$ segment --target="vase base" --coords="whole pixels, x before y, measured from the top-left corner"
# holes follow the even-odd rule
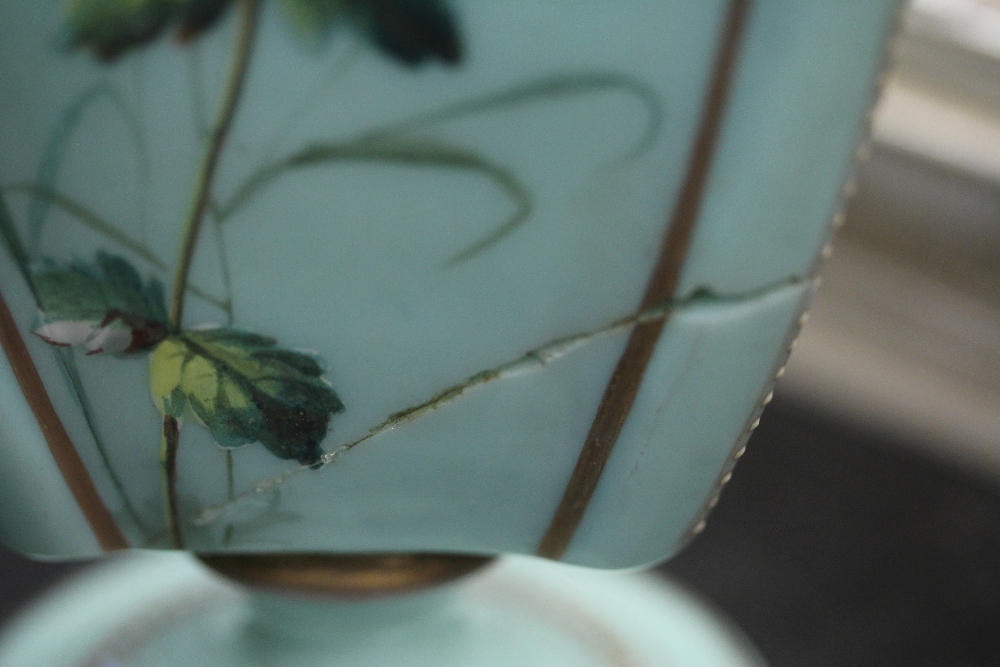
[[[0,640],[0,663],[8,667],[160,667],[197,664],[206,667],[266,666],[298,667],[427,666],[498,667],[506,665],[545,667],[603,665],[627,667],[759,667],[764,663],[735,628],[678,585],[648,575],[598,572],[525,557],[508,557],[462,581],[419,592],[356,600],[246,590],[211,573],[192,556],[175,553],[127,554],[63,586],[22,615]]]
[[[215,572],[237,583],[253,587],[349,598],[356,598],[410,592],[446,583],[470,574],[490,564],[496,558],[490,557],[427,554],[397,554],[342,556],[299,554],[258,555],[199,555],[199,560]]]

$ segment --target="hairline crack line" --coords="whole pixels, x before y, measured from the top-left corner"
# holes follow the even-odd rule
[[[425,401],[392,413],[385,419],[371,428],[361,437],[341,444],[321,456],[319,469],[323,469],[357,446],[417,419],[459,399],[469,391],[503,379],[542,369],[554,361],[573,353],[591,343],[626,331],[640,324],[667,318],[671,313],[703,306],[728,305],[736,306],[767,298],[785,289],[798,287],[807,282],[806,278],[795,275],[738,293],[719,293],[703,286],[692,289],[684,297],[664,299],[652,306],[593,329],[553,339],[497,366],[475,373],[464,380],[437,392]],[[192,525],[201,526],[209,525],[219,518],[225,510],[241,502],[268,492],[312,466],[300,465],[256,483],[249,489],[230,499],[207,507],[189,521]]]

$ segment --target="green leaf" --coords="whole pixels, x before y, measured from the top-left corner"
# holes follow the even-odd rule
[[[346,0],[346,4],[352,9],[353,21],[363,34],[386,54],[405,64],[418,65],[430,59],[437,59],[448,64],[456,64],[461,60],[462,46],[455,18],[446,3],[439,0]]]
[[[183,1],[175,0],[175,4],[181,5],[177,12],[177,16],[179,20],[178,37],[182,42],[196,37],[216,24],[223,13],[232,4],[232,0],[189,0]]]
[[[165,29],[175,9],[171,0],[69,0],[65,6],[70,32],[70,46],[91,48],[102,60],[113,60],[126,51],[155,39]]]
[[[39,289],[42,309],[48,321],[63,320],[103,320],[109,311],[123,311],[155,321],[166,322],[166,310],[162,283],[152,277],[145,283],[134,267],[124,258],[104,252],[98,252],[94,262],[90,264],[77,260],[63,266],[51,266],[36,273],[35,279]]]
[[[231,4],[233,0],[66,0],[65,11],[68,22],[70,45],[75,48],[89,48],[102,60],[111,61],[128,51],[146,44],[156,39],[168,28],[176,24],[178,37],[182,40],[196,36],[216,23],[218,19]]]
[[[220,446],[232,448],[258,441],[278,458],[295,460],[308,465],[317,464],[323,454],[320,444],[325,439],[330,417],[345,408],[323,375],[321,366],[314,355],[277,347],[275,339],[240,330],[221,328],[186,332],[166,338],[152,353],[150,363],[150,384],[153,401],[161,414],[181,418],[189,409],[199,423],[206,427]]]
[[[64,265],[51,265],[35,273],[34,280],[44,323],[34,332],[51,344],[58,346],[83,346],[92,354],[105,351],[127,353],[149,349],[165,337],[167,315],[162,284],[153,277],[144,282],[135,269],[126,259],[99,251],[93,264],[77,261]]]
[[[325,39],[339,26],[345,25],[354,29],[386,55],[406,65],[417,65],[434,58],[448,64],[457,64],[462,58],[462,45],[454,15],[446,3],[439,0],[283,0],[293,25],[300,33],[311,39]]]

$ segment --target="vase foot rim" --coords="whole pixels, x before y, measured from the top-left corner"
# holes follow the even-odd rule
[[[371,597],[412,592],[450,582],[475,572],[495,561],[493,556],[434,554],[369,554],[347,555],[315,554],[281,554],[217,555],[201,554],[197,557],[207,567],[226,578],[250,587],[276,590],[284,592],[312,594],[351,598]]]

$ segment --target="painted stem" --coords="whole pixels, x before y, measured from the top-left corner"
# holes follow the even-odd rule
[[[179,260],[175,273],[170,306],[169,325],[174,331],[179,330],[182,324],[184,301],[190,271],[197,243],[211,199],[212,188],[223,149],[228,138],[244,87],[258,22],[259,0],[244,0],[241,4],[241,19],[235,46],[234,56],[224,96],[220,105],[215,123],[207,140],[206,148],[198,174],[189,212],[183,228]]]
[[[260,0],[243,0],[240,4],[240,16],[230,73],[214,124],[206,141],[205,151],[197,176],[189,211],[182,230],[179,260],[175,271],[168,322],[170,330],[176,332],[182,328],[184,304],[192,262],[202,227],[211,202],[213,185],[222,153],[229,135],[244,88],[258,24]],[[177,476],[177,459],[179,444],[179,426],[176,419],[168,415],[164,417],[161,444],[161,460],[163,467],[168,530],[173,548],[183,549],[184,543],[179,510]]]
[[[168,415],[163,420],[160,451],[161,465],[163,469],[164,491],[166,499],[166,517],[168,533],[172,547],[176,549],[183,549],[185,543],[180,518],[180,512],[177,482],[177,457],[179,441],[179,423],[175,417]]]
[[[233,450],[229,448],[224,449],[227,477],[227,502],[233,502],[236,497],[235,487]],[[232,541],[235,530],[235,526],[231,523],[225,526],[222,542],[225,547],[231,546]]]

